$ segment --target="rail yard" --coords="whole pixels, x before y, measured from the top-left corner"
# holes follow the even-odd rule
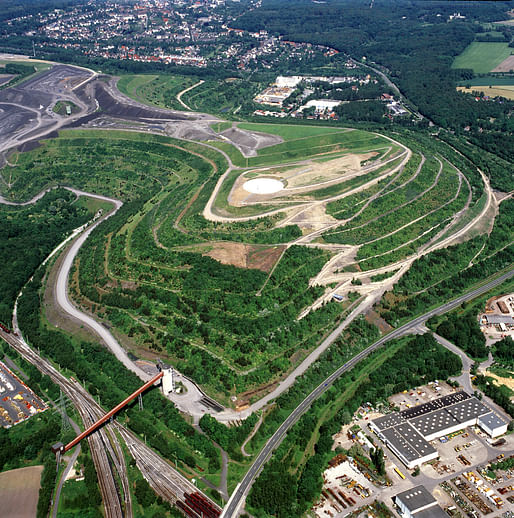
[[[125,459],[115,429],[122,436],[143,475],[157,494],[171,503],[182,502],[183,508],[190,510],[189,516],[202,516],[192,514],[203,507],[197,502],[204,502],[205,508],[210,510],[212,517],[221,514],[221,508],[199,492],[197,487],[190,482],[146,445],[140,439],[118,423],[114,422],[106,425],[95,434],[89,435],[88,440],[98,475],[106,516],[114,518],[131,516],[131,499],[126,470]],[[20,337],[16,337],[13,333],[0,329],[0,336],[24,358],[35,365],[55,382],[72,402],[82,418],[85,427],[90,426],[105,414],[104,410],[78,382],[69,380],[58,371],[47,361],[34,352]],[[193,499],[190,495],[196,495]]]

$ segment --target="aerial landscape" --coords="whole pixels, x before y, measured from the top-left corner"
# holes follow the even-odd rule
[[[514,10],[510,2],[399,0],[0,0],[0,517],[41,518],[219,518],[514,518]]]

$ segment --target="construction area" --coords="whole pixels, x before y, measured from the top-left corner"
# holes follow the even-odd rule
[[[514,293],[491,298],[486,302],[485,313],[480,315],[479,320],[481,330],[492,339],[497,340],[509,336],[514,337]]]
[[[278,107],[282,107],[283,103],[294,91],[297,85],[301,82],[302,78],[301,76],[284,77],[278,76],[275,82],[254,98],[256,103],[274,106]]]
[[[354,512],[363,506],[370,504],[378,498],[379,488],[373,485],[372,481],[366,477],[359,467],[358,463],[354,458],[344,455],[338,455],[330,462],[331,466],[323,474],[324,485],[322,492],[322,497],[313,509],[317,517],[336,516],[338,515],[343,516],[351,512]]]
[[[6,429],[21,422],[36,414],[44,411],[48,408],[42,400],[2,362],[0,362],[0,425]]]

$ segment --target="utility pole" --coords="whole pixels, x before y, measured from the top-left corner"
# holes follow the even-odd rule
[[[56,403],[57,409],[61,415],[61,430],[63,433],[69,429],[70,425],[69,418],[67,414],[66,407],[67,402],[66,398],[61,389],[60,395]]]
[[[33,56],[34,58],[36,57],[35,46],[34,41],[32,41],[33,52]]]

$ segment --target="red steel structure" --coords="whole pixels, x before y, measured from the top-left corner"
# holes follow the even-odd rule
[[[97,421],[65,446],[61,449],[61,453],[67,452],[82,440],[101,426],[134,399],[149,388],[163,377],[163,372],[161,371],[155,376],[132,394],[116,406]]]

